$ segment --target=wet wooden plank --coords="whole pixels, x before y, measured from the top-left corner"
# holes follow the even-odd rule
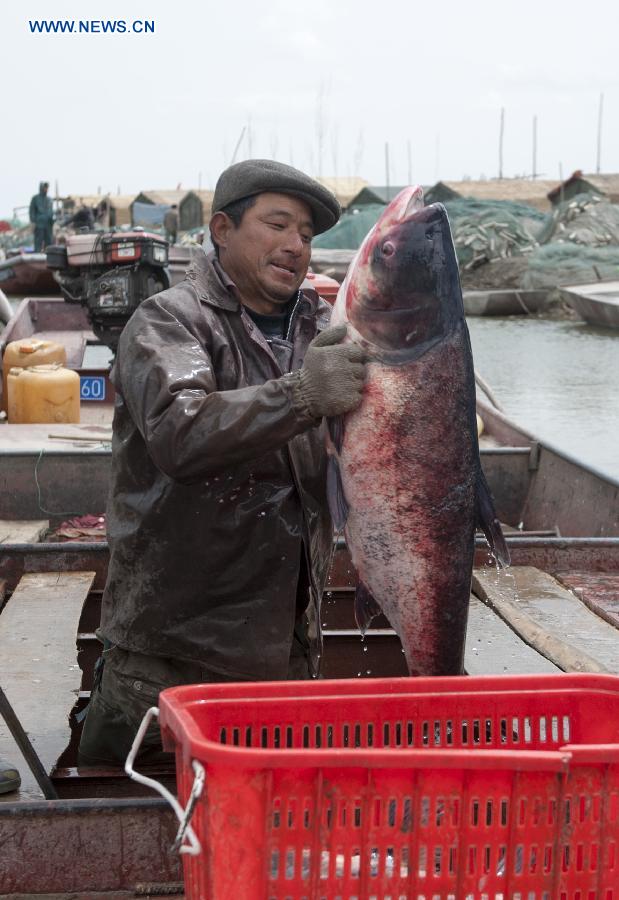
[[[324,627],[324,652],[321,671],[325,678],[406,676],[408,673],[399,639],[384,616],[375,617],[363,640],[354,621],[352,592],[331,590],[323,604],[322,616]],[[471,596],[465,651],[465,671],[472,675],[529,674],[559,672],[557,666],[523,641],[494,611],[475,596]]]
[[[619,672],[619,641],[616,629],[600,619],[588,609],[569,591],[550,575],[536,568],[526,566],[512,567],[499,573],[493,569],[475,569],[473,577],[473,591],[512,627],[523,640],[565,672]]]
[[[614,627],[619,628],[619,573],[611,573],[607,574],[586,572],[560,572],[556,574],[558,580],[574,593],[581,601],[595,613]]]
[[[77,663],[76,638],[81,609],[95,577],[95,572],[25,573],[0,614],[0,683],[47,771],[51,770],[69,740],[70,732],[68,717],[80,686],[81,672]],[[29,799],[42,796],[4,723],[0,718],[0,755],[18,764],[22,778],[21,796]],[[16,794],[0,795],[0,800],[15,800]]]
[[[494,611],[475,596],[471,596],[465,652],[465,670],[470,675],[490,675],[550,673],[560,671],[556,665],[523,641]]]
[[[38,543],[49,527],[49,520],[27,520],[23,521],[13,520],[0,520],[0,543],[8,544],[25,543]]]

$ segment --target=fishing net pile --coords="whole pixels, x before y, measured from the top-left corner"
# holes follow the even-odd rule
[[[462,206],[465,200],[446,204],[449,212],[461,269],[463,286],[469,289],[491,289],[508,288],[539,289],[619,278],[619,205],[593,194],[582,194],[560,204],[552,213],[545,214],[524,205],[501,202],[476,201],[477,208]]]
[[[518,288],[525,289],[553,288],[563,285],[619,278],[619,206],[602,197],[591,194],[582,194],[560,204],[551,212],[545,213],[526,204],[511,201],[462,198],[445,202],[450,221],[464,288],[482,290]],[[329,273],[341,280],[347,264],[336,275],[330,255],[356,250],[385,207],[379,203],[346,212],[336,226],[313,241],[315,271],[323,271],[330,266]],[[330,259],[320,259],[321,249]]]
[[[385,209],[384,204],[367,204],[350,210],[344,213],[336,225],[327,231],[314,238],[312,242],[312,249],[322,249],[337,250],[347,249],[354,250],[358,249],[367,234],[377,221]]]
[[[519,286],[525,289],[554,288],[560,285],[581,284],[619,278],[619,246],[598,246],[580,245],[575,243],[555,241],[538,248],[527,260],[527,265],[521,276]]]
[[[559,204],[549,217],[539,236],[541,245],[528,257],[528,265],[522,276],[521,285],[524,289],[552,288],[562,285],[574,284],[619,278],[619,206],[599,196],[588,194],[580,194],[570,200]]]
[[[485,201],[470,199],[459,199],[444,203],[451,223],[455,246],[461,271],[465,272],[491,262],[530,253],[538,244],[537,235],[546,222],[546,216],[532,207],[510,201]]]
[[[613,245],[619,247],[619,205],[614,204],[597,195],[587,194],[579,194],[571,200],[560,204],[548,219],[539,236],[540,243],[572,243],[594,247]]]

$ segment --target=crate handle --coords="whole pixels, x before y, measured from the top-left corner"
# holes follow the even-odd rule
[[[190,823],[195,805],[203,790],[205,778],[205,770],[199,761],[193,759],[192,764],[195,775],[194,781],[185,810],[180,804],[177,799],[166,787],[156,780],[134,771],[133,765],[145,734],[153,718],[158,718],[159,712],[158,707],[151,707],[147,711],[141,723],[125,763],[125,772],[133,780],[157,791],[172,807],[179,821],[179,827],[171,850],[191,855],[199,855],[201,851],[201,845]],[[183,843],[185,835],[190,843]]]

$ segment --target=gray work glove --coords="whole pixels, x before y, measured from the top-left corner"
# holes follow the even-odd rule
[[[341,344],[347,332],[346,324],[328,328],[315,337],[309,345],[304,362],[299,374],[299,390],[303,401],[312,416],[316,418],[341,415],[357,407],[361,403],[365,374],[366,354],[362,348],[353,343]]]

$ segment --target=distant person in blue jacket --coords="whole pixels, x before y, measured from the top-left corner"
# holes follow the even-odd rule
[[[39,186],[39,193],[33,196],[30,203],[29,214],[30,221],[34,226],[34,248],[35,252],[42,252],[46,246],[52,243],[53,207],[52,201],[48,194],[49,183],[45,182],[41,182]]]

